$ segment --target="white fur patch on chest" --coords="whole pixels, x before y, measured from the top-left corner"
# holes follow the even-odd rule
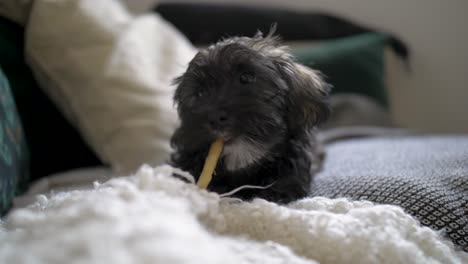
[[[254,144],[244,139],[238,138],[233,142],[226,145],[224,149],[222,154],[225,158],[225,165],[227,170],[232,171],[238,170],[246,167],[258,161],[266,155],[267,151],[265,148],[260,145]]]

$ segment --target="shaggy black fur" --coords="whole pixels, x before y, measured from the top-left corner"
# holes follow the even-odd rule
[[[224,137],[226,143],[222,156],[216,168],[216,174],[208,189],[222,194],[242,185],[253,185],[264,186],[274,183],[271,187],[263,190],[254,189],[238,191],[234,196],[245,199],[258,197],[277,202],[286,203],[307,196],[309,191],[311,178],[321,166],[323,153],[316,141],[313,130],[316,125],[327,117],[329,110],[327,101],[329,87],[317,72],[296,63],[288,52],[286,47],[280,45],[278,38],[273,36],[273,30],[264,38],[260,32],[252,38],[244,37],[229,38],[200,51],[190,63],[186,72],[174,82],[178,85],[174,99],[182,123],[172,138],[172,145],[175,150],[171,162],[174,166],[189,172],[197,178],[201,171],[210,145],[217,137]]]

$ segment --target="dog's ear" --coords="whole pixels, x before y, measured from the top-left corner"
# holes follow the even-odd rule
[[[330,112],[328,97],[330,89],[330,85],[325,82],[322,76],[319,72],[306,67],[289,59],[280,59],[277,63],[278,69],[283,79],[288,87],[287,94],[287,121],[289,126],[292,131],[299,131],[304,129],[308,130],[327,119]]]

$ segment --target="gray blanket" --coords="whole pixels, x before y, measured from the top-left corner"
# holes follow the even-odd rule
[[[399,205],[423,224],[437,230],[441,230],[446,237],[463,250],[468,251],[468,136],[402,136],[401,131],[390,130],[391,137],[385,137],[384,130],[369,130],[373,138],[365,138],[365,129],[350,129],[348,140],[336,140],[346,138],[346,129],[342,128],[338,132],[328,131],[326,137],[334,139],[327,147],[327,158],[322,172],[316,176],[311,187],[313,196],[323,196],[332,198],[345,197],[358,200],[362,199],[380,203]],[[349,139],[359,134],[360,139]]]

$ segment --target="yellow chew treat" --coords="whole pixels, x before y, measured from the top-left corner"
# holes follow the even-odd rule
[[[198,181],[197,184],[200,188],[206,189],[210,182],[211,182],[212,176],[213,173],[216,167],[217,162],[222,151],[223,147],[224,144],[223,139],[220,138],[211,144],[208,155],[205,161],[203,169]]]

